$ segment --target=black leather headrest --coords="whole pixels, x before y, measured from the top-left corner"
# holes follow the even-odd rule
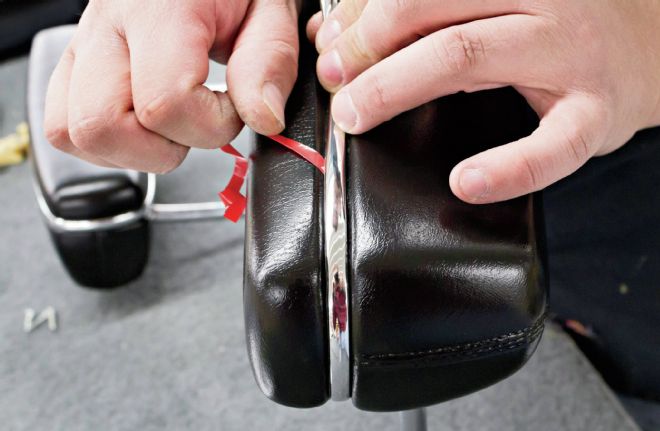
[[[521,96],[510,88],[473,94],[460,94],[438,100],[402,115],[366,134],[348,138],[346,161],[347,176],[348,254],[350,302],[351,396],[357,408],[379,411],[412,409],[457,397],[497,382],[520,368],[533,352],[542,333],[546,299],[542,267],[542,228],[538,200],[530,195],[504,203],[476,206],[459,201],[449,190],[448,179],[451,168],[462,159],[484,149],[509,142],[531,133],[537,120]],[[309,407],[321,404],[329,398],[329,369],[325,260],[323,253],[323,176],[312,166],[263,136],[256,136],[249,181],[246,233],[244,303],[248,348],[257,382],[268,397],[287,406]],[[310,44],[303,40],[298,82],[288,105],[286,135],[323,153],[327,98],[314,77],[315,52]]]

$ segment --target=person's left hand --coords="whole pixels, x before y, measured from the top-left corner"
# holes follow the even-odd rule
[[[504,200],[538,190],[574,172],[591,157],[612,152],[629,140],[636,131],[660,124],[660,1],[648,0],[567,1],[563,0],[492,0],[474,1],[452,0],[344,0],[323,25],[318,14],[309,22],[308,32],[321,54],[316,68],[321,83],[335,94],[332,110],[335,121],[345,131],[355,134],[364,132],[402,112],[442,96],[462,91],[468,92],[511,85],[522,94],[541,118],[540,126],[530,137],[483,152],[462,162],[454,168],[449,179],[452,190],[459,198],[472,203],[486,203]]]

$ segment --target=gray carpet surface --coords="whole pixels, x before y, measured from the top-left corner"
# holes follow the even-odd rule
[[[318,409],[300,410],[279,406],[266,399],[258,390],[251,373],[244,342],[241,283],[242,275],[243,225],[220,221],[191,224],[162,224],[153,228],[151,259],[143,277],[125,288],[110,292],[85,291],[74,284],[61,266],[38,212],[32,189],[28,164],[0,170],[0,430],[142,430],[395,430],[398,426],[398,415],[359,412],[348,403],[330,403]],[[429,429],[454,431],[547,430],[631,431],[638,429],[594,370],[567,337],[550,326],[530,363],[511,378],[481,392],[428,409]],[[198,151],[179,170],[160,179],[158,198],[159,202],[211,200],[226,181],[232,160],[217,151]],[[0,65],[0,133],[8,133],[23,116],[24,59]],[[44,325],[28,335],[22,329],[24,308],[40,310],[52,305],[59,314],[59,330],[51,333]]]

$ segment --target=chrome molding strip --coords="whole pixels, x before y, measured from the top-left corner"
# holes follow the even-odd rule
[[[216,202],[190,203],[172,204],[167,204],[155,203],[147,207],[146,218],[152,221],[159,222],[199,221],[206,220],[221,219],[224,215],[226,208],[222,202],[218,201]]]
[[[320,0],[320,6],[322,13],[323,19],[326,19],[335,7],[338,5],[340,0]]]
[[[345,156],[345,133],[334,124],[331,114],[328,119],[328,129],[326,140],[324,191],[324,231],[327,289],[328,328],[329,332],[330,395],[332,400],[339,401],[350,398],[350,335],[349,306],[350,294],[347,270],[347,238]],[[321,8],[325,19],[337,4],[339,0],[321,0]]]
[[[69,232],[86,232],[101,231],[113,229],[128,225],[145,218],[146,208],[152,205],[155,196],[156,186],[156,176],[153,174],[148,174],[147,181],[147,189],[142,207],[140,209],[121,214],[111,217],[86,220],[72,220],[59,217],[52,213],[47,203],[37,177],[36,170],[36,166],[33,166],[34,174],[33,185],[39,208],[48,227],[53,231],[58,233]]]
[[[43,217],[49,229],[57,233],[72,232],[96,232],[114,229],[129,225],[143,219],[156,222],[198,221],[203,220],[221,219],[225,211],[225,205],[221,202],[190,203],[176,204],[164,204],[154,203],[156,188],[156,174],[147,174],[147,188],[142,206],[140,209],[111,217],[87,220],[72,220],[59,217],[53,214],[44,196],[35,171],[33,182],[37,202]]]

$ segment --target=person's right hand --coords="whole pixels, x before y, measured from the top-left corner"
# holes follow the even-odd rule
[[[284,128],[284,106],[296,79],[298,58],[297,9],[296,0],[91,0],[81,19],[76,34],[52,75],[46,100],[45,127],[47,139],[57,148],[99,165],[162,173],[170,171],[182,162],[190,148],[217,148],[231,141],[242,130],[243,122],[261,134],[277,134]],[[208,74],[209,58],[228,63],[227,77],[229,94],[215,93],[203,86]]]

